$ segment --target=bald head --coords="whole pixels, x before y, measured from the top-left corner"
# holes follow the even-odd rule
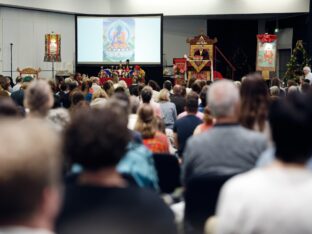
[[[207,102],[210,109],[210,110],[215,118],[230,117],[237,115],[237,108],[239,108],[240,102],[240,97],[238,89],[233,83],[233,82],[226,80],[222,80],[212,84],[209,90],[207,97],[208,98]]]

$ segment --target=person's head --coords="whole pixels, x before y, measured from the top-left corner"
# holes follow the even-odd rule
[[[99,89],[93,93],[92,98],[92,100],[94,100],[98,98],[108,98],[108,96],[104,90],[100,88],[101,89]]]
[[[83,167],[87,171],[95,171],[97,170],[115,167],[126,151],[126,147],[130,139],[129,130],[128,132],[126,117],[122,117],[123,111],[119,108],[109,108],[105,107],[101,109],[92,109],[88,111],[79,111],[74,115],[70,124],[65,132],[64,152],[70,163],[76,163]]]
[[[69,123],[70,121],[70,115],[67,109],[63,108],[59,108],[55,109],[52,109],[48,114],[47,119],[49,122],[51,127],[57,131],[58,132],[62,132]]]
[[[92,77],[91,80],[92,83],[95,84],[99,85],[100,81],[101,80],[97,77]]]
[[[229,119],[234,122],[238,120],[239,115],[240,111],[240,97],[238,88],[231,81],[225,80],[221,80],[213,83],[210,87],[207,97],[207,103],[213,117],[214,117],[218,120],[223,119]]]
[[[291,95],[297,93],[299,93],[299,90],[297,86],[296,85],[292,85],[291,87],[290,85],[287,91],[287,95]]]
[[[114,83],[110,80],[109,80],[103,84],[103,88],[105,92],[106,92],[109,97],[111,97],[114,93]]]
[[[305,83],[304,82],[301,86],[301,92],[305,94],[311,91],[311,86],[309,84]]]
[[[0,84],[1,88],[8,91],[10,86],[10,79],[8,79],[8,78],[4,76],[0,76]]]
[[[192,87],[193,83],[195,83],[196,79],[195,77],[191,77],[188,81],[187,87],[190,88]]]
[[[293,80],[288,80],[287,82],[287,86],[288,88],[292,86],[297,86],[297,83]]]
[[[50,109],[52,108],[54,101],[54,99],[52,91],[50,86],[47,81],[41,80],[37,80],[32,82],[31,82],[25,92],[24,106],[29,109],[29,111],[30,115],[38,117],[45,117]]]
[[[173,88],[173,94],[176,96],[182,96],[182,86],[180,85],[175,85]]]
[[[212,125],[213,123],[213,116],[212,118],[210,110],[208,106],[207,105],[204,109],[204,113],[203,122],[207,125]]]
[[[201,101],[202,106],[205,107],[207,104],[207,94],[209,89],[209,85],[208,87],[207,85],[203,87],[200,93],[199,97]]]
[[[24,79],[20,76],[16,77],[16,81],[15,79],[16,83],[16,84],[21,83],[23,80]]]
[[[161,90],[159,94],[159,102],[169,102],[170,100],[170,94],[168,89],[165,88]]]
[[[153,80],[149,80],[148,84],[153,90],[158,91],[160,90],[160,88],[158,84]]]
[[[0,98],[0,118],[7,117],[20,117],[21,115],[21,114],[17,106],[13,100],[11,98],[7,97],[8,98]]]
[[[240,121],[243,126],[250,129],[254,129],[256,125],[260,131],[264,130],[268,112],[268,107],[270,98],[268,88],[263,78],[258,73],[254,73],[248,75],[242,84],[240,91],[241,95],[241,112]]]
[[[68,83],[68,87],[69,91],[70,92],[74,91],[78,86],[77,82],[73,81],[72,81]]]
[[[82,79],[82,77],[81,73],[76,73],[74,76],[74,80],[79,81],[83,80]]]
[[[273,97],[278,97],[280,93],[280,88],[279,90],[278,86],[273,86],[271,87],[270,88],[270,95]]]
[[[311,157],[312,147],[310,136],[312,130],[311,115],[311,102],[308,101],[307,98],[299,94],[295,94],[273,103],[270,109],[269,116],[269,120],[271,128],[273,141],[274,141],[276,149],[276,158],[286,163],[298,163],[303,164]]]
[[[143,103],[149,104],[152,98],[153,92],[152,88],[150,86],[146,86],[142,89],[141,94],[141,98]]]
[[[60,84],[59,87],[61,91],[65,92],[67,89],[67,84],[64,82]]]
[[[192,91],[188,94],[187,93],[186,100],[185,111],[189,114],[196,114],[198,110],[198,94]]]
[[[276,77],[272,79],[271,82],[271,88],[273,86],[277,86],[279,89],[280,85],[280,80]]]
[[[116,94],[117,93],[126,93],[126,91],[124,87],[120,86],[119,86],[115,89],[114,93]]]
[[[144,104],[139,108],[138,113],[138,118],[135,126],[135,130],[141,133],[143,139],[152,138],[155,136],[156,130],[156,126],[157,124],[155,116],[154,111],[151,105]]]
[[[201,87],[199,83],[197,82],[196,82],[192,84],[191,88],[193,92],[195,92],[199,95],[201,91]]]
[[[306,75],[310,73],[311,73],[311,71],[310,67],[306,66],[303,68],[303,72],[305,76]]]
[[[71,98],[71,106],[75,106],[80,102],[84,100],[85,100],[84,95],[83,93],[79,91],[76,91],[72,93]]]
[[[43,229],[53,229],[55,219],[59,210],[61,198],[60,194],[61,174],[61,149],[59,137],[44,123],[38,120],[30,119],[24,121],[2,120],[0,124],[0,140],[1,144],[0,151],[0,192],[1,196],[0,203],[0,226],[20,226]]]
[[[123,116],[127,116],[129,115],[131,110],[129,109],[131,108],[129,96],[125,93],[115,93],[113,96],[106,105],[111,105],[112,107],[110,108],[113,108],[114,105],[119,105],[119,106],[124,112]]]
[[[172,87],[172,84],[170,80],[166,80],[163,84],[163,88],[168,89],[166,90],[171,91]]]

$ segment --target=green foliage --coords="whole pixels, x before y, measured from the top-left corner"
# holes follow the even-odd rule
[[[296,46],[293,50],[292,54],[289,61],[286,66],[287,66],[287,70],[285,74],[284,79],[285,81],[292,80],[299,80],[300,76],[303,76],[303,68],[306,66],[310,66],[311,62],[311,59],[304,47],[303,44],[302,40],[298,40],[300,41],[297,41]]]

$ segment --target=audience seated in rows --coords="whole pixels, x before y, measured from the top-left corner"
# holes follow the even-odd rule
[[[268,233],[312,233],[312,225],[309,218],[312,214],[308,206],[312,192],[312,176],[311,171],[307,170],[305,165],[311,156],[312,146],[309,138],[312,128],[311,120],[312,116],[311,107],[304,96],[296,94],[274,103],[271,108],[269,118],[272,131],[272,135],[276,150],[276,160],[270,165],[264,168],[254,170],[236,177],[227,182],[222,191],[219,200],[217,215],[217,233],[223,234],[230,233],[257,233],[261,234]]]
[[[212,114],[216,120],[215,126],[208,131],[200,135],[193,136],[187,143],[183,156],[182,174],[183,182],[185,183],[194,176],[206,174],[223,175],[241,173],[249,170],[254,167],[259,156],[267,147],[267,142],[264,136],[259,133],[246,129],[239,124],[240,102],[240,96],[237,87],[230,81],[223,80],[215,83],[210,87],[208,95],[208,106]]]
[[[126,180],[117,172],[116,167],[119,161],[126,151],[127,145],[131,137],[127,128],[127,116],[121,115],[124,114],[116,109],[103,108],[105,109],[92,109],[88,112],[80,112],[75,115],[65,134],[65,153],[71,163],[78,163],[85,169],[79,176],[75,183],[66,187],[64,205],[58,220],[57,228],[57,232],[61,234],[70,233],[134,233],[138,234],[142,233],[176,233],[172,212],[156,194],[148,190],[129,186]]]

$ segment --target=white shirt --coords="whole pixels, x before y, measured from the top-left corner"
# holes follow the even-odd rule
[[[54,233],[48,230],[40,229],[30,228],[19,226],[11,226],[9,227],[1,227],[0,230],[0,234],[52,234]]]
[[[308,79],[310,81],[310,85],[312,85],[312,74],[310,71],[306,76],[305,74],[305,79]]]
[[[256,169],[235,177],[228,181],[222,189],[219,199],[217,211],[217,234],[232,234],[236,233],[243,234],[292,234],[296,233],[305,234],[312,233],[312,224],[311,220],[312,214],[312,210],[310,206],[312,199],[312,172],[305,169],[283,168],[266,168],[262,169]]]

